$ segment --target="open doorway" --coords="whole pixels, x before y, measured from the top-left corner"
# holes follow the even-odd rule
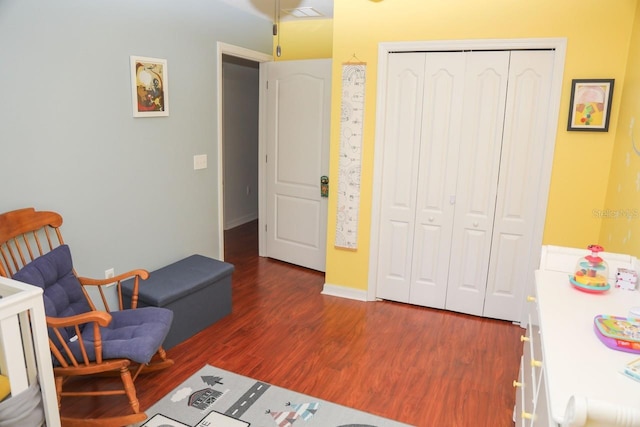
[[[270,56],[227,45],[219,45],[218,91],[218,141],[218,204],[219,252],[224,259],[224,231],[257,220],[259,255],[318,270],[324,271],[326,251],[326,225],[327,203],[321,194],[320,181],[322,176],[328,176],[328,166],[330,111],[331,59],[273,62]]]
[[[257,231],[259,188],[259,169],[258,160],[259,156],[260,114],[260,63],[273,60],[270,55],[222,43],[218,43],[218,129],[218,214],[219,236],[218,248],[221,259],[225,258],[224,236],[226,231],[255,221]]]
[[[232,229],[242,226],[247,230],[254,229],[257,234],[258,206],[258,158],[259,112],[259,64],[255,61],[224,54],[222,58],[222,125],[223,171],[223,229],[225,233]],[[229,249],[225,242],[225,258],[227,258]],[[254,227],[248,223],[255,223]]]
[[[259,125],[258,121],[259,107],[259,64],[253,61],[223,54],[223,81],[222,102],[223,108],[222,121],[224,213],[224,231],[258,219],[258,145]]]

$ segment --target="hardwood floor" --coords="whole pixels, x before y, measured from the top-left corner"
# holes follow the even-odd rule
[[[233,313],[195,336],[167,351],[177,364],[167,370],[139,377],[136,383],[141,408],[145,410],[205,364],[209,364],[279,386],[420,427],[442,426],[511,427],[515,393],[511,383],[517,377],[522,346],[519,339],[522,330],[512,323],[390,302],[362,302],[320,294],[325,279],[322,273],[257,256],[256,221],[229,231],[224,235],[227,245],[225,260],[236,265],[233,277]],[[70,416],[97,416],[112,415],[129,408],[125,398],[120,396],[63,400],[63,414]]]

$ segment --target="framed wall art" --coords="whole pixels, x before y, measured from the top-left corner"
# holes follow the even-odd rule
[[[572,86],[568,124],[567,131],[595,131],[606,132],[608,131],[611,108],[611,103],[614,85],[614,79],[572,79]]]
[[[156,117],[169,115],[169,101],[167,61],[163,59],[135,56],[130,56],[131,74],[132,100],[133,117]]]

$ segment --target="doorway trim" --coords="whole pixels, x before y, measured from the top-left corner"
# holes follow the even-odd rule
[[[537,196],[537,209],[534,228],[533,247],[541,247],[547,206],[554,150],[557,133],[567,42],[566,38],[541,38],[537,39],[496,39],[388,42],[379,43],[378,49],[376,123],[374,150],[373,195],[372,202],[368,282],[367,300],[375,300],[377,291],[377,258],[380,239],[379,232],[381,213],[382,172],[384,150],[386,90],[388,62],[388,56],[392,53],[419,51],[426,52],[479,50],[521,50],[544,49],[553,50],[555,54],[551,82],[551,100],[548,111],[548,126],[545,133],[543,167],[540,178],[541,188]],[[541,250],[533,250],[527,264],[533,269],[538,268]],[[530,289],[528,283],[525,293]]]
[[[216,73],[217,87],[217,115],[216,119],[217,123],[217,186],[218,198],[217,202],[218,208],[217,222],[218,236],[218,252],[220,260],[224,260],[224,194],[223,179],[224,175],[223,148],[223,136],[222,131],[223,123],[222,119],[223,111],[222,95],[223,85],[223,55],[228,55],[260,63],[273,61],[273,56],[264,53],[233,45],[221,42],[217,42],[217,69]],[[265,126],[264,116],[266,113],[264,106],[265,101],[261,87],[259,97],[258,152],[259,159],[264,158],[266,139],[264,138]],[[263,180],[259,180],[258,196],[259,198],[259,218],[262,218],[264,210],[262,206],[265,190]],[[260,82],[263,78],[263,70],[260,66]],[[262,162],[259,162],[259,177],[263,166]]]

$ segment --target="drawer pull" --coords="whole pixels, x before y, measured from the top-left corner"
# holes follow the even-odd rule
[[[523,386],[522,382],[518,382],[517,380],[514,380],[512,384],[514,388],[521,387]]]
[[[536,302],[536,297],[532,296],[527,296],[526,298],[527,302]]]
[[[541,367],[542,365],[542,361],[535,360],[531,360],[531,366],[534,367]]]
[[[522,415],[521,415],[523,419],[528,419],[530,420],[534,418],[534,414],[529,413],[525,412],[522,412]]]
[[[530,338],[522,335],[520,337],[520,341],[523,342],[529,342],[530,340]]]

